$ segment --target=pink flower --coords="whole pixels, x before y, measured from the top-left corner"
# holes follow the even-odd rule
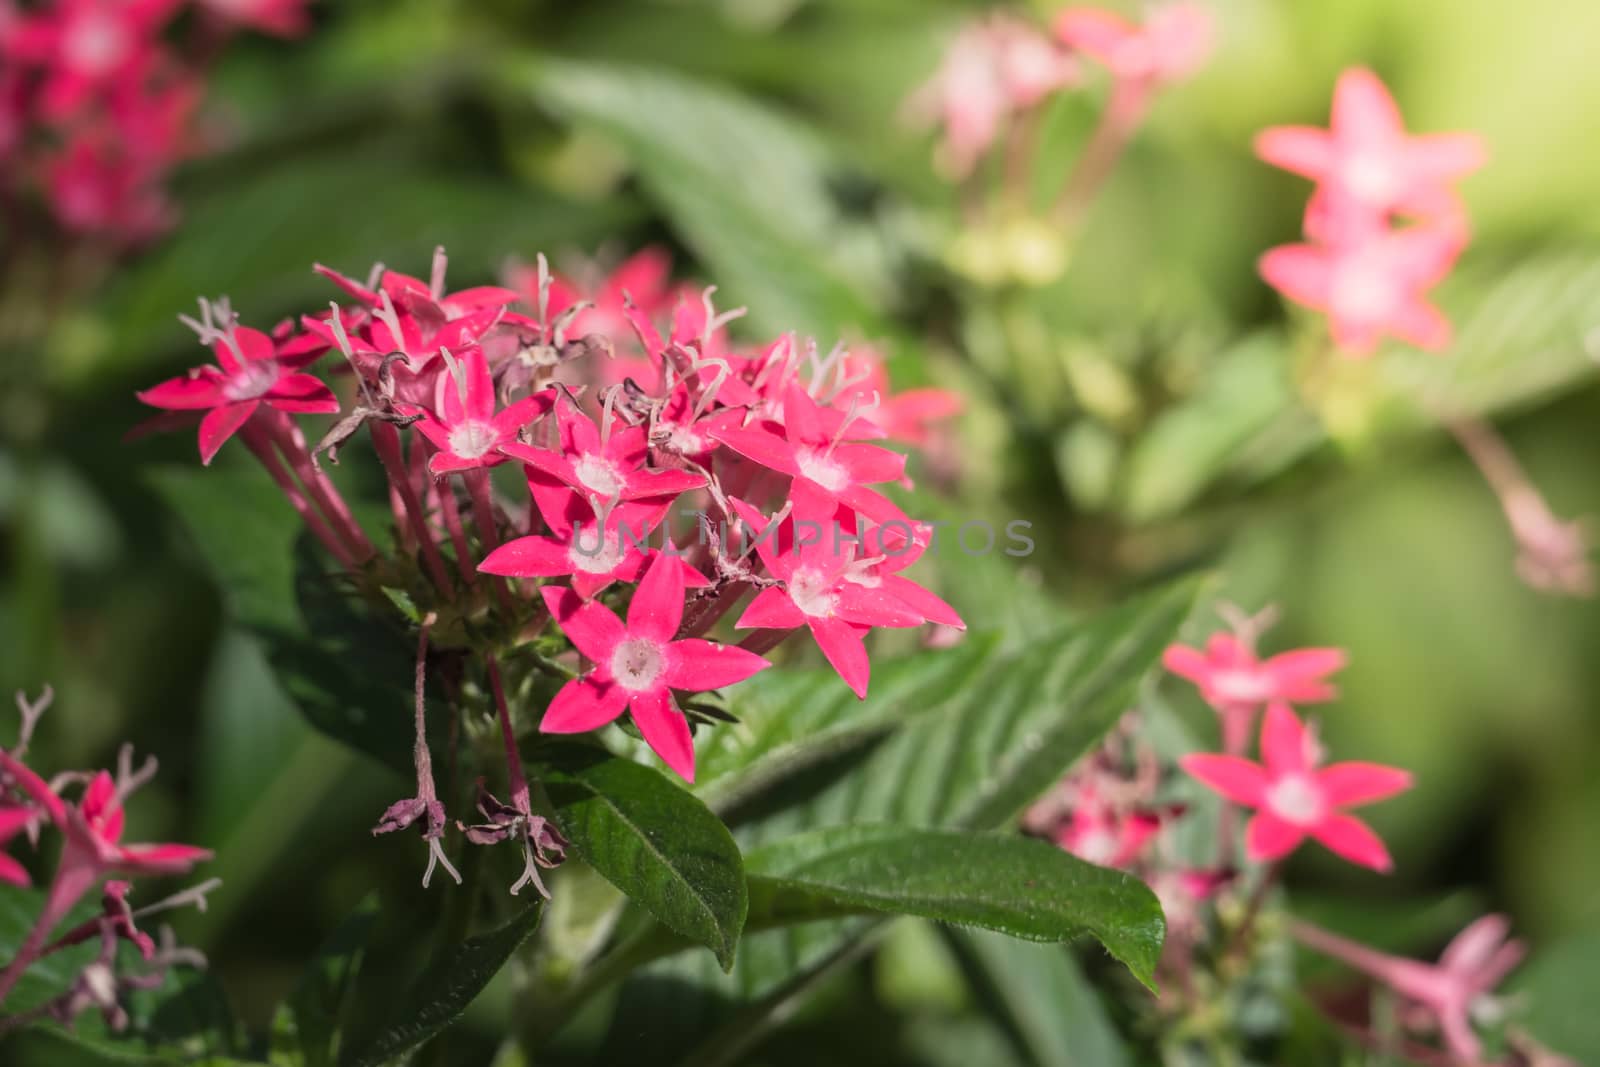
[[[898,507],[868,485],[896,481],[904,476],[905,456],[874,445],[842,442],[850,419],[836,410],[823,408],[798,384],[789,384],[784,394],[782,436],[759,427],[718,429],[712,433],[713,438],[764,467],[794,477],[797,485],[806,483],[831,498],[879,522],[907,520]]]
[[[686,718],[672,703],[671,689],[700,692],[738,683],[770,665],[764,658],[743,649],[700,639],[674,640],[682,615],[685,591],[681,570],[665,554],[657,557],[634,592],[625,623],[600,603],[584,600],[572,589],[545,587],[540,592],[562,630],[595,666],[588,673],[567,683],[550,704],[539,729],[547,733],[578,733],[597,729],[629,710],[649,746],[679,775],[690,782],[694,777],[694,750]]]
[[[862,415],[881,428],[888,438],[920,447],[929,443],[935,424],[960,414],[964,406],[962,395],[949,390],[928,387],[892,392],[883,360],[875,351],[851,351],[844,359],[842,370],[846,383],[833,397],[834,403],[860,400]]]
[[[734,627],[786,630],[807,626],[822,653],[859,699],[866,696],[871,669],[863,638],[871,626],[908,627],[921,624],[922,616],[882,588],[870,588],[849,579],[854,547],[836,535],[839,530],[835,507],[823,497],[801,488],[795,492],[795,516],[773,526],[758,510],[737,498],[731,501],[738,515],[756,537],[756,551],[769,572],[783,584],[762,589],[744,611]]]
[[[554,404],[554,392],[547,390],[516,401],[497,414],[495,388],[485,356],[480,347],[472,347],[457,358],[444,354],[450,371],[437,377],[433,410],[408,409],[423,416],[415,427],[438,450],[429,461],[429,470],[436,475],[497,465],[507,460],[501,446],[515,443],[522,428],[548,412]]]
[[[843,573],[846,582],[871,590],[881,590],[921,617],[922,621],[960,630],[965,630],[965,623],[953,607],[924,587],[903,576],[900,572],[912,566],[922,555],[931,542],[932,529],[928,527],[900,530],[889,527],[862,524],[856,535],[867,558],[853,560]],[[842,528],[849,529],[849,518],[839,519]]]
[[[1212,50],[1213,19],[1209,10],[1200,4],[1176,3],[1153,8],[1141,25],[1112,12],[1090,8],[1072,8],[1058,14],[1054,26],[1056,36],[1064,45],[1103,64],[1117,80],[1128,84],[1149,87],[1180,80],[1192,74],[1202,66]]]
[[[1215,633],[1208,640],[1204,651],[1174,644],[1165,650],[1162,661],[1168,670],[1196,684],[1206,702],[1219,710],[1241,706],[1258,707],[1269,702],[1304,703],[1325,702],[1337,695],[1326,677],[1345,666],[1347,656],[1337,648],[1311,648],[1288,652],[1261,661],[1243,640],[1230,633]]]
[[[25,806],[0,806],[0,848],[4,848],[18,834],[25,830],[35,821],[36,813]],[[0,882],[22,887],[28,886],[30,881],[27,870],[17,861],[0,850]]]
[[[1365,239],[1325,247],[1303,244],[1274,247],[1263,256],[1258,267],[1264,279],[1291,300],[1327,314],[1334,341],[1342,349],[1356,355],[1371,354],[1384,335],[1392,335],[1424,349],[1437,351],[1450,344],[1451,324],[1423,295],[1448,274],[1461,249],[1461,235],[1452,229],[1420,226],[1377,234]]]
[[[1161,828],[1161,819],[1157,813],[1141,811],[1123,812],[1101,803],[1087,802],[1075,806],[1068,819],[1056,832],[1055,841],[1064,850],[1081,859],[1097,865],[1118,868],[1125,867],[1137,859]]]
[[[1256,137],[1256,153],[1266,162],[1317,181],[1329,196],[1374,214],[1435,214],[1448,207],[1454,198],[1447,185],[1483,166],[1487,154],[1481,138],[1471,133],[1451,133],[1409,137],[1395,102],[1375,73],[1356,67],[1342,73],[1336,86],[1329,130],[1295,126],[1269,128]]]
[[[1414,1010],[1406,1021],[1412,1029],[1438,1029],[1449,1052],[1462,1064],[1480,1064],[1483,1045],[1474,1030],[1472,1021],[1475,1010],[1525,956],[1525,945],[1508,937],[1510,922],[1504,915],[1487,915],[1470,924],[1450,942],[1435,965],[1393,956],[1350,941],[1301,921],[1291,927],[1296,938],[1316,949],[1356,967],[1396,991]]]
[[[1190,754],[1178,761],[1185,771],[1229,801],[1257,810],[1246,828],[1246,853],[1253,861],[1276,861],[1291,853],[1309,835],[1341,857],[1359,865],[1386,872],[1393,866],[1384,844],[1366,824],[1341,809],[1385,799],[1409,788],[1413,781],[1408,771],[1369,763],[1345,762],[1318,769],[1320,755],[1310,734],[1286,704],[1274,703],[1268,707],[1261,734],[1262,765],[1235,756],[1216,754]]]
[[[177,0],[59,0],[38,13],[18,18],[3,39],[10,58],[46,70],[41,106],[46,117],[61,118],[80,109],[94,94],[121,81],[136,79],[158,50],[157,33],[178,5]]]
[[[278,351],[270,335],[229,322],[211,347],[220,366],[202,366],[136,395],[144,404],[172,411],[208,411],[200,423],[199,444],[202,463],[209,464],[219,449],[263,404],[283,411],[302,413],[333,413],[340,407],[331,390],[315,376],[296,372],[318,359],[321,349],[305,351],[303,344]]]
[[[663,518],[663,510],[655,506],[624,503],[603,510],[603,522],[598,520],[589,501],[575,493],[568,493],[569,508],[561,512],[552,511],[545,515],[554,536],[532,535],[513,539],[491,552],[477,568],[483,573],[522,578],[545,578],[571,575],[571,586],[583,599],[590,599],[614,581],[637,582],[654,558],[664,554],[679,568],[686,588],[703,588],[712,584],[680,555],[644,548],[645,541]]]

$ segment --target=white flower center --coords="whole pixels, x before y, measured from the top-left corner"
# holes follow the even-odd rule
[[[1382,322],[1393,312],[1398,296],[1395,287],[1383,274],[1359,260],[1338,270],[1334,279],[1330,302],[1339,314],[1363,322]]]
[[[1375,153],[1364,153],[1353,156],[1342,168],[1342,175],[1346,188],[1364,203],[1373,205],[1388,204],[1399,191],[1398,176],[1395,169],[1382,155]]]
[[[574,473],[579,482],[590,491],[606,498],[615,498],[620,496],[624,486],[620,474],[610,462],[599,456],[592,454],[585,454],[574,463]]]
[[[239,401],[257,399],[272,389],[279,379],[279,367],[273,359],[247,361],[241,368],[231,374],[222,391],[225,397],[232,401]]]
[[[580,526],[575,531],[572,545],[569,549],[569,559],[578,571],[590,574],[607,574],[615,570],[621,562],[623,554],[621,533],[615,530],[604,537],[594,524],[585,527]]]
[[[130,44],[128,36],[117,19],[101,14],[91,14],[75,22],[64,43],[66,60],[70,68],[93,75],[104,74],[113,69],[126,55]]]
[[[1085,834],[1075,842],[1072,852],[1079,858],[1093,864],[1104,866],[1109,864],[1116,855],[1118,848],[1118,842],[1114,834],[1102,827]]]
[[[801,474],[830,492],[837,492],[847,487],[852,480],[848,469],[825,453],[820,451],[809,449],[802,449],[797,452],[796,461]]]
[[[832,616],[837,606],[837,597],[832,591],[833,582],[815,568],[801,568],[793,573],[787,583],[787,590],[792,601],[807,617],[826,618]]]
[[[1229,703],[1253,704],[1266,700],[1272,695],[1270,682],[1257,672],[1248,670],[1221,671],[1213,680],[1213,687],[1221,699]]]
[[[629,638],[619,644],[613,654],[610,666],[612,675],[620,686],[631,691],[640,691],[653,689],[665,666],[664,650],[660,644],[644,638]]]
[[[666,442],[668,449],[681,455],[694,455],[705,451],[707,446],[704,438],[696,432],[691,424],[673,423],[669,429]]]
[[[452,429],[449,436],[449,442],[452,452],[459,457],[467,459],[480,458],[492,450],[498,441],[498,434],[490,423],[474,420],[461,423]]]
[[[1266,797],[1266,807],[1274,814],[1285,821],[1294,825],[1304,827],[1318,822],[1324,814],[1326,807],[1324,794],[1315,781],[1304,775],[1296,774],[1279,779],[1269,787]]]

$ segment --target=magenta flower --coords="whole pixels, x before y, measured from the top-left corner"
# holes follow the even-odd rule
[[[1267,251],[1258,265],[1264,279],[1291,300],[1327,314],[1334,342],[1344,351],[1358,355],[1371,354],[1384,335],[1392,335],[1426,350],[1437,351],[1449,345],[1452,325],[1423,295],[1449,273],[1462,247],[1461,235],[1452,227],[1420,226],[1375,234],[1365,239],[1326,247],[1304,244],[1283,246]]]
[[[851,580],[849,571],[854,558],[854,547],[840,537],[836,543],[836,510],[824,499],[811,499],[803,489],[796,497],[795,518],[785,519],[775,527],[755,508],[736,498],[731,501],[738,515],[756,538],[756,551],[769,572],[783,584],[761,589],[735,624],[736,629],[790,630],[807,626],[822,653],[858,698],[865,698],[870,678],[870,663],[863,639],[870,626],[909,627],[923,623],[922,615],[882,588],[871,588]]]
[[[1254,708],[1270,702],[1311,703],[1332,700],[1337,693],[1326,677],[1344,667],[1347,655],[1338,648],[1311,648],[1286,652],[1261,661],[1244,641],[1230,633],[1213,633],[1203,651],[1175,644],[1166,648],[1162,661],[1168,670],[1196,684],[1204,700],[1218,710],[1244,706]]]
[[[609,501],[659,500],[665,503],[685,491],[705,485],[705,477],[682,470],[646,470],[647,450],[646,429],[642,426],[616,425],[612,413],[604,414],[602,430],[570,400],[556,405],[560,452],[519,443],[507,443],[501,452],[524,463],[529,468],[529,484],[542,514],[547,517],[564,509],[570,490]]]
[[[852,350],[844,359],[842,369],[846,382],[833,397],[834,403],[860,401],[862,415],[880,428],[889,439],[920,447],[926,446],[932,438],[936,424],[959,415],[965,406],[962,396],[950,390],[928,387],[892,392],[883,359],[871,350]]]
[[[1055,841],[1062,849],[1081,859],[1097,865],[1118,868],[1126,867],[1137,859],[1160,830],[1162,824],[1158,813],[1142,811],[1122,812],[1102,803],[1088,802],[1077,805],[1067,820],[1056,832]]]
[[[32,825],[37,817],[35,811],[23,806],[0,806],[0,849],[5,848],[12,839]],[[30,885],[30,879],[25,868],[12,857],[0,850],[0,882],[22,887]]]
[[[254,29],[266,33],[283,37],[299,36],[309,28],[310,20],[306,10],[309,0],[199,0],[202,6],[225,22]]]
[[[1329,130],[1298,126],[1276,127],[1261,131],[1256,140],[1257,155],[1269,163],[1316,181],[1329,196],[1379,216],[1394,213],[1429,216],[1449,207],[1454,198],[1447,184],[1473,172],[1484,164],[1487,154],[1481,137],[1468,133],[1450,133],[1408,137],[1397,105],[1378,77],[1368,69],[1354,68],[1341,73],[1335,91]]]
[[[1196,3],[1174,3],[1152,9],[1141,25],[1112,12],[1093,8],[1070,8],[1056,16],[1054,27],[1057,38],[1069,48],[1103,64],[1120,83],[1149,87],[1186,78],[1202,66],[1212,50],[1213,19],[1208,9]]]
[[[898,506],[868,485],[901,480],[905,474],[905,457],[880,446],[842,441],[850,420],[845,413],[821,407],[800,385],[790,383],[784,394],[782,435],[758,427],[722,428],[711,435],[734,451],[768,469],[793,476],[797,484],[809,484],[828,497],[878,522],[907,521]]]
[[[483,349],[474,346],[455,358],[444,352],[449,371],[437,377],[432,411],[408,406],[401,409],[406,413],[422,415],[415,428],[438,450],[429,460],[429,470],[436,475],[495,466],[508,459],[501,447],[516,442],[522,428],[548,412],[554,404],[554,391],[547,390],[522,399],[497,412],[495,387]]]
[[[964,630],[966,625],[954,608],[925,587],[903,576],[900,572],[912,566],[923,554],[931,542],[932,532],[930,527],[917,527],[911,537],[905,531],[883,526],[863,526],[858,536],[865,558],[854,559],[844,572],[845,582],[871,590],[881,590],[918,615],[925,622]],[[841,527],[853,528],[847,516],[840,520]]]
[[[307,350],[300,344],[279,351],[270,335],[238,325],[229,320],[211,346],[219,366],[202,366],[136,395],[147,405],[172,411],[207,411],[199,426],[199,448],[203,464],[209,464],[221,446],[245,424],[262,404],[282,411],[301,413],[334,413],[340,408],[332,391],[315,376],[297,372],[320,357],[321,349]]]
[[[629,710],[649,746],[683,779],[694,781],[694,751],[686,717],[673,704],[671,690],[702,692],[738,683],[770,665],[764,658],[744,649],[701,639],[674,640],[683,613],[685,590],[681,569],[663,553],[653,562],[633,594],[625,624],[607,608],[594,601],[586,601],[571,589],[544,587],[541,592],[559,626],[583,655],[596,664],[588,673],[567,683],[548,707],[539,729],[547,733],[579,733],[597,729]]]
[[[1490,998],[1491,991],[1524,959],[1525,945],[1509,938],[1510,921],[1503,915],[1487,915],[1471,923],[1450,942],[1435,965],[1385,954],[1330,933],[1305,922],[1295,922],[1291,928],[1297,939],[1368,974],[1400,995],[1411,1009],[1403,1020],[1412,1029],[1437,1030],[1450,1054],[1461,1064],[1480,1064],[1483,1046],[1473,1027],[1473,1017]]]
[[[1246,854],[1252,861],[1276,861],[1286,856],[1310,836],[1341,857],[1359,865],[1386,873],[1393,866],[1384,844],[1366,824],[1341,809],[1385,799],[1410,788],[1413,777],[1405,770],[1370,763],[1346,762],[1319,769],[1320,754],[1311,735],[1287,705],[1276,702],[1268,707],[1261,734],[1262,764],[1223,754],[1190,754],[1178,761],[1185,771],[1229,801],[1257,810],[1246,828]]]
[[[3,39],[10,60],[43,68],[47,72],[40,104],[45,117],[60,119],[80,109],[93,95],[120,82],[136,80],[155,57],[158,47],[156,34],[178,6],[178,0],[59,0],[37,13],[16,18]]]
[[[712,584],[680,555],[644,548],[644,543],[663,517],[663,510],[653,505],[621,504],[602,510],[603,520],[598,519],[589,503],[575,493],[568,493],[569,507],[564,511],[545,514],[553,536],[531,535],[513,539],[495,549],[477,567],[482,573],[521,578],[547,578],[571,575],[571,588],[587,601],[615,581],[637,582],[658,555],[665,555],[680,571],[686,588],[704,588]]]

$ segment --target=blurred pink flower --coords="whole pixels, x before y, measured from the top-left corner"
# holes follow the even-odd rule
[[[307,10],[310,0],[199,0],[200,5],[224,21],[282,37],[298,36],[310,28],[310,20]]]
[[[1275,861],[1291,853],[1310,835],[1342,858],[1382,872],[1393,866],[1384,844],[1366,824],[1340,809],[1385,799],[1409,788],[1413,779],[1408,771],[1370,763],[1344,762],[1319,769],[1320,753],[1311,735],[1287,705],[1277,702],[1268,707],[1261,733],[1262,765],[1230,754],[1189,754],[1178,761],[1185,771],[1229,801],[1257,810],[1246,828],[1246,854],[1254,861]]]
[[[1056,38],[1069,48],[1102,63],[1119,82],[1150,87],[1187,78],[1203,65],[1213,49],[1213,18],[1209,9],[1199,4],[1181,2],[1153,7],[1139,24],[1113,12],[1094,8],[1072,8],[1057,14],[1054,25]]]

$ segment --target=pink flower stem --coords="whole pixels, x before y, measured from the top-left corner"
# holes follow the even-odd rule
[[[439,501],[440,511],[452,542],[456,556],[458,573],[468,586],[476,586],[476,574],[471,563],[469,546],[465,534],[453,487],[447,479],[436,483],[433,490]]]
[[[4,1002],[24,973],[41,955],[51,932],[64,919],[74,906],[98,881],[102,872],[80,849],[74,847],[70,840],[66,845],[42,910],[25,940],[0,976],[0,1005]]]
[[[474,521],[477,526],[485,555],[499,547],[500,543],[495,517],[488,470],[484,467],[465,472],[464,477],[473,509]],[[500,607],[509,617],[514,614],[515,608],[504,578],[491,578],[490,583]]]
[[[242,438],[286,497],[312,534],[348,569],[354,569],[357,564],[346,544],[334,534],[320,514],[311,506],[300,486],[285,467],[267,437],[266,431],[252,420],[242,427],[240,433]]]
[[[497,663],[493,655],[488,655],[487,668],[505,746],[510,793],[513,805],[521,815],[531,816],[530,790],[523,768]]]
[[[1004,195],[1018,208],[1026,211],[1032,196],[1032,179],[1040,129],[1039,110],[1034,108],[1013,118],[1008,127],[1004,151]]]
[[[1289,922],[1289,933],[1299,942],[1323,954],[1343,962],[1382,983],[1389,984],[1394,973],[1397,960],[1393,957],[1298,919]]]
[[[434,585],[448,601],[454,598],[454,589],[439,549],[427,524],[424,509],[405,466],[399,432],[392,424],[372,420],[369,424],[374,444],[393,491],[402,502],[405,522],[417,543],[425,566]]]
[[[330,479],[312,463],[306,441],[298,427],[284,412],[272,411],[267,415],[266,424],[279,450],[307,491],[309,497],[323,512],[335,532],[345,540],[356,560],[361,563],[375,555],[374,549]]]
[[[1251,707],[1235,705],[1218,708],[1224,750],[1229,756],[1242,757],[1248,751],[1255,710]],[[1231,801],[1223,799],[1218,810],[1217,827],[1218,853],[1218,866],[1231,868],[1236,845],[1238,809]]]
[[[1052,219],[1063,229],[1070,233],[1078,228],[1089,207],[1114,170],[1127,144],[1143,118],[1150,97],[1146,86],[1139,82],[1119,81],[1113,88],[1110,99],[1095,130],[1052,209]]]

